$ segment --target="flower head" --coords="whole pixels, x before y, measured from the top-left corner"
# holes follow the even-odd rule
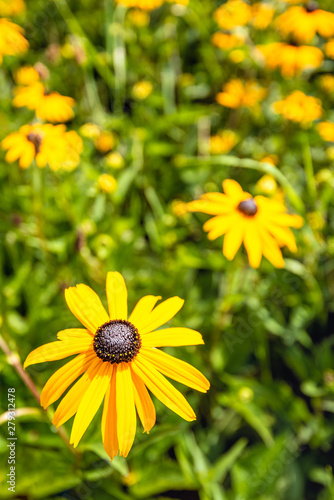
[[[116,0],[116,3],[119,3],[124,5],[129,8],[132,7],[148,11],[153,10],[159,7],[163,4],[164,0]]]
[[[287,36],[291,35],[299,42],[303,43],[311,41],[317,33],[326,38],[330,37],[334,35],[334,13],[329,12],[319,9],[316,2],[311,1],[302,6],[292,6],[285,12],[276,19],[276,25],[283,35]]]
[[[231,151],[233,147],[238,143],[238,137],[236,133],[230,130],[224,130],[219,132],[215,135],[210,137],[210,150],[211,154],[225,154]]]
[[[320,122],[317,126],[318,131],[321,136],[325,141],[334,142],[334,123],[332,122]]]
[[[103,174],[99,176],[98,181],[99,188],[104,192],[107,193],[111,193],[115,191],[117,187],[117,182],[115,178],[109,174]]]
[[[300,228],[304,222],[300,216],[287,214],[284,204],[263,196],[252,197],[249,193],[243,191],[241,187],[236,181],[229,179],[223,182],[224,193],[209,193],[202,195],[200,199],[188,203],[188,210],[195,212],[201,212],[216,216],[204,223],[204,230],[208,232],[208,239],[213,240],[224,234],[223,253],[228,260],[232,260],[243,242],[248,255],[250,265],[254,268],[258,268],[261,262],[262,255],[268,259],[275,267],[280,268],[285,267],[280,247],[287,246],[290,251],[295,252],[297,248],[294,236],[289,227]]]
[[[322,89],[323,90],[326,92],[330,93],[334,92],[334,75],[328,74],[324,74],[326,75],[321,75],[320,79],[319,77],[319,82]]]
[[[271,69],[279,68],[281,70],[283,77],[293,77],[305,70],[318,68],[322,64],[324,56],[321,50],[317,47],[302,45],[304,46],[299,46],[291,44],[277,42],[264,45],[257,46],[265,59],[266,66]]]
[[[246,3],[241,0],[228,0],[225,4],[221,5],[215,12],[214,17],[220,28],[228,30],[232,29],[238,26],[244,26],[251,20],[252,16],[252,11],[250,6]]]
[[[245,38],[242,36],[238,34],[234,34],[219,32],[217,32],[213,34],[212,39],[212,43],[217,47],[224,50],[230,50],[236,47],[238,47],[243,46],[245,42]]]
[[[35,82],[30,85],[22,87],[18,87],[14,89],[15,96],[13,100],[14,106],[19,107],[25,106],[29,109],[35,111],[38,118],[44,120],[54,123],[62,123],[74,118],[73,108],[75,104],[74,98],[63,96],[56,92],[47,92],[44,86],[41,82]]]
[[[20,14],[25,11],[26,7],[24,0],[0,0],[0,16],[7,17],[14,16]]]
[[[131,448],[136,433],[136,409],[145,431],[149,432],[155,423],[156,414],[148,389],[169,408],[187,421],[196,420],[196,415],[182,394],[163,375],[205,393],[209,388],[209,382],[201,373],[190,365],[157,349],[166,346],[179,346],[204,344],[199,332],[185,328],[171,328],[157,329],[171,319],[181,308],[184,301],[178,297],[173,297],[154,307],[161,297],[149,295],[141,298],[128,318],[127,290],[123,277],[117,272],[110,272],[107,276],[106,289],[109,315],[96,293],[83,283],[65,290],[65,297],[68,307],[84,327],[64,330],[58,333],[58,341],[37,348],[28,355],[24,367],[37,363],[62,359],[75,354],[75,358],[56,371],[47,382],[41,394],[41,405],[45,408],[60,398],[65,391],[74,383],[58,406],[52,422],[58,427],[75,415],[70,441],[76,447],[104,399],[101,427],[104,448],[112,460],[116,455],[127,456]]]
[[[252,7],[252,23],[255,29],[262,30],[266,29],[270,24],[273,18],[275,12],[275,8],[268,4],[259,2],[260,3],[255,3]]]
[[[19,26],[4,18],[0,20],[0,65],[4,55],[16,55],[21,54],[27,51],[29,44],[25,37],[23,36],[24,30]]]
[[[63,125],[54,126],[50,124],[35,124],[22,126],[18,132],[11,133],[1,143],[2,148],[8,150],[5,157],[5,162],[12,163],[18,160],[20,168],[28,168],[35,159],[38,166],[42,168],[49,164],[50,168],[54,170],[58,170],[62,168],[69,170],[74,168],[78,165],[82,148],[82,141],[75,131],[66,132],[66,127]]]
[[[256,81],[250,80],[243,83],[239,78],[231,80],[223,86],[223,92],[218,93],[216,97],[217,102],[223,106],[231,108],[239,108],[243,107],[250,108],[254,107],[265,97],[267,93],[266,89],[262,88]]]
[[[305,95],[302,91],[294,91],[284,99],[274,103],[274,108],[277,113],[283,115],[287,119],[299,123],[304,126],[308,126],[313,121],[321,117],[323,111],[320,100],[314,97]]]

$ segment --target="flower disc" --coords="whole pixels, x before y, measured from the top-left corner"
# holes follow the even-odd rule
[[[93,344],[95,352],[100,359],[112,363],[130,362],[138,353],[141,346],[141,340],[137,328],[130,322],[123,320],[112,320],[99,327],[95,335]]]

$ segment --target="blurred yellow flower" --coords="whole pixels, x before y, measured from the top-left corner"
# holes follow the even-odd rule
[[[143,100],[147,98],[152,92],[153,88],[152,83],[148,81],[140,81],[142,82],[137,82],[133,87],[132,91],[132,95],[137,99],[139,100]]]
[[[120,3],[129,8],[132,7],[149,11],[155,9],[159,7],[163,4],[164,0],[116,0],[116,3]]]
[[[313,69],[320,67],[324,57],[322,51],[317,47],[302,45],[304,46],[298,46],[291,44],[276,42],[271,44],[257,46],[265,59],[266,66],[271,69],[280,69],[284,77],[293,77],[299,74],[304,70]]]
[[[111,152],[105,156],[105,161],[108,167],[110,167],[116,169],[120,169],[124,167],[124,159],[121,154],[117,151],[113,151],[115,152]]]
[[[86,138],[95,139],[99,136],[101,132],[100,127],[93,123],[89,122],[87,122],[81,126],[79,130],[81,135]]]
[[[24,0],[0,0],[0,16],[7,17],[14,16],[20,14],[25,11],[26,7]]]
[[[114,147],[115,143],[115,139],[113,134],[109,131],[105,130],[106,131],[101,131],[99,135],[95,139],[94,144],[97,150],[103,154],[108,152]]]
[[[212,42],[216,47],[227,50],[233,49],[233,48],[242,46],[245,42],[245,38],[242,36],[238,34],[232,34],[220,32],[217,32],[213,34],[212,38]]]
[[[270,24],[273,18],[275,12],[275,8],[269,4],[260,2],[256,3],[252,6],[252,16],[251,21],[255,29],[262,30],[266,29]]]
[[[16,55],[21,54],[27,51],[29,46],[29,43],[23,35],[24,31],[20,26],[11,22],[6,19],[0,19],[0,65],[2,62],[3,56],[10,55]]]
[[[138,27],[143,27],[148,25],[150,20],[150,15],[146,11],[138,9],[133,9],[128,12],[128,17],[132,24]]]
[[[171,210],[174,215],[178,217],[180,217],[188,213],[189,212],[187,203],[181,200],[176,199],[172,201],[171,206]]]
[[[320,122],[317,126],[318,131],[322,138],[326,141],[330,142],[334,142],[334,123],[330,122]]]
[[[279,160],[278,156],[274,154],[271,154],[264,157],[259,161],[262,163],[269,163],[275,166],[278,165],[279,161]]]
[[[334,13],[329,12],[319,9],[316,2],[308,2],[303,6],[294,6],[290,8],[276,19],[276,24],[278,28],[284,36],[288,36],[292,35],[298,42],[304,43],[310,42],[317,33],[326,38],[334,36]]]
[[[256,184],[256,187],[262,192],[271,195],[275,193],[277,189],[277,185],[276,181],[273,176],[266,174],[262,176]]]
[[[231,108],[240,108],[242,107],[251,108],[255,106],[265,97],[267,93],[266,89],[262,88],[255,80],[243,81],[239,79],[234,79],[223,85],[223,92],[217,94],[216,98],[217,102],[223,106]]]
[[[240,49],[235,49],[230,52],[228,57],[233,63],[237,64],[241,62],[245,59],[246,55],[244,50]]]
[[[237,143],[239,139],[236,133],[230,130],[223,130],[214,135],[210,137],[210,154],[225,154],[231,151],[232,149]]]
[[[321,75],[319,79],[320,85],[323,90],[328,93],[330,93],[334,92],[334,75],[327,74],[325,75]]]
[[[2,148],[8,150],[5,157],[5,162],[12,163],[18,160],[20,168],[28,168],[36,158],[36,164],[40,167],[45,167],[48,163],[50,168],[54,170],[65,169],[70,170],[78,165],[82,148],[82,141],[75,131],[66,132],[66,127],[63,125],[54,126],[50,124],[36,124],[22,126],[19,131],[9,134],[1,143]]]
[[[327,56],[333,59],[334,59],[334,39],[330,39],[326,44],[325,43],[324,50]]]
[[[40,76],[37,70],[32,66],[23,66],[17,70],[14,76],[14,79],[17,85],[29,85],[36,82],[40,80]]]
[[[305,95],[302,91],[294,91],[284,99],[274,103],[274,108],[277,113],[283,115],[287,119],[299,123],[304,126],[308,126],[313,121],[321,117],[323,111],[320,100],[314,97]]]
[[[105,192],[106,193],[112,193],[116,190],[117,186],[117,182],[115,178],[112,176],[108,174],[103,174],[99,176],[98,181],[98,185],[101,191]]]
[[[297,251],[295,239],[290,227],[299,228],[303,225],[303,220],[300,216],[287,214],[285,205],[272,199],[261,196],[252,197],[249,193],[243,191],[241,187],[236,181],[229,179],[222,182],[225,194],[219,193],[207,193],[202,195],[199,200],[188,203],[188,210],[194,212],[201,212],[215,216],[206,222],[203,227],[208,233],[208,237],[211,241],[225,234],[222,252],[228,260],[232,260],[243,242],[246,249],[251,267],[258,268],[261,262],[262,255],[268,259],[275,267],[280,268],[285,267],[280,247],[287,246],[292,253]]]
[[[214,17],[220,28],[228,30],[238,26],[243,26],[247,24],[251,19],[252,15],[252,10],[250,6],[246,3],[241,0],[228,0],[225,4],[221,5],[215,12]]]
[[[126,457],[131,449],[136,433],[136,409],[145,432],[149,432],[156,422],[156,411],[147,388],[164,404],[186,421],[196,420],[195,413],[183,395],[167,380],[165,376],[203,393],[209,389],[210,383],[195,367],[160,350],[159,347],[172,346],[198,345],[204,343],[200,332],[186,328],[168,328],[158,329],[172,319],[183,306],[184,301],[178,297],[172,297],[156,306],[157,301],[162,297],[150,295],[142,297],[128,317],[128,292],[123,276],[117,272],[108,272],[106,286],[108,313],[97,294],[89,287],[83,284],[65,289],[65,299],[70,310],[82,324],[83,328],[66,329],[58,333],[58,341],[42,345],[30,353],[24,363],[24,369],[33,364],[64,359],[70,356],[77,355],[54,373],[45,385],[41,394],[41,406],[46,408],[56,401],[67,391],[53,416],[53,423],[57,428],[75,415],[70,440],[75,448],[78,444],[104,400],[101,425],[103,446],[111,461],[117,454]]]
[[[16,87],[14,90],[14,94],[13,105],[17,107],[21,107],[25,106],[29,109],[35,111],[37,118],[54,123],[60,123],[68,121],[74,117],[73,108],[76,102],[71,97],[63,96],[56,92],[47,92],[44,86],[41,82],[36,82],[30,85],[22,87]]]

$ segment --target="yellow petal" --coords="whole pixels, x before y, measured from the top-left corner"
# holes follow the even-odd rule
[[[158,300],[161,300],[162,296],[154,296],[150,295],[144,297],[138,301],[129,318],[129,322],[136,326],[139,331],[147,320],[147,317],[151,312],[155,305]]]
[[[105,397],[101,426],[102,437],[104,448],[111,460],[118,454],[119,444],[118,446],[117,429],[116,402],[116,365],[111,365],[114,366],[113,372],[111,377],[111,381],[107,389]]]
[[[105,395],[107,389],[110,382],[113,369],[113,365],[107,362],[103,362],[99,366],[98,371],[90,379],[90,383],[80,403],[74,419],[70,440],[70,444],[76,447],[100,406]]]
[[[202,199],[197,200],[187,203],[187,210],[194,212],[201,212],[212,215],[216,215],[225,213],[229,213],[232,209],[231,203],[226,202],[222,202],[210,201],[202,198]]]
[[[254,268],[258,268],[261,262],[262,256],[262,241],[259,233],[257,228],[256,221],[253,220],[248,223],[245,230],[244,239],[244,243],[248,256],[250,265]]]
[[[119,445],[119,452],[120,456],[127,456],[133,443],[136,431],[136,416],[133,387],[130,366],[126,363],[121,363],[117,365],[116,380],[116,398],[117,420],[117,433]]]
[[[227,196],[237,199],[243,196],[244,192],[240,185],[237,181],[231,179],[227,179],[222,182],[223,189],[224,191]]]
[[[145,432],[149,433],[149,432],[154,425],[156,420],[156,412],[151,398],[144,384],[141,379],[137,376],[133,370],[131,370],[131,374],[133,383],[135,406],[136,404],[137,411]]]
[[[246,223],[247,222],[244,218],[240,218],[237,222],[226,234],[224,238],[223,249],[223,253],[228,260],[232,260],[235,256],[242,243],[244,235]]]
[[[66,329],[58,332],[56,337],[60,340],[66,340],[85,339],[92,339],[92,333],[88,331],[90,330],[84,329],[80,329],[73,328],[69,329]]]
[[[143,335],[153,331],[160,326],[166,323],[175,316],[182,307],[184,303],[184,300],[180,298],[175,296],[166,300],[154,308],[153,311],[144,319],[143,317],[141,329],[139,329],[137,324],[134,325],[138,328],[140,334]]]
[[[299,228],[302,227],[304,222],[302,217],[297,215],[287,214],[270,214],[270,213],[266,216],[276,224],[282,226],[290,226],[295,228]]]
[[[280,227],[273,224],[267,224],[266,227],[269,232],[277,242],[280,247],[287,246],[291,252],[296,252],[297,248],[295,238],[292,232],[289,228],[285,227]]]
[[[49,378],[42,391],[40,401],[41,405],[45,409],[59,398],[65,391],[89,366],[96,355],[93,349],[79,355],[59,369]]]
[[[91,288],[83,284],[80,284],[75,287],[71,287],[65,290],[65,299],[69,308],[76,318],[90,331],[94,334],[100,326],[109,321],[109,317],[105,310],[99,297]]]
[[[275,267],[279,268],[283,268],[285,264],[282,255],[281,251],[277,243],[274,239],[268,232],[265,228],[259,226],[262,242],[263,250],[263,254]]]
[[[54,415],[52,422],[57,428],[64,423],[72,417],[77,411],[80,403],[94,376],[103,362],[100,358],[94,357],[96,358],[92,360],[91,364],[87,370],[78,381],[74,384],[61,401],[58,406]]]
[[[202,336],[199,332],[191,329],[180,327],[170,328],[158,330],[145,335],[142,338],[142,347],[156,347],[179,346],[183,346],[204,344]]]
[[[186,420],[191,421],[196,419],[196,416],[193,410],[187,401],[181,393],[157,371],[151,363],[147,363],[145,359],[139,354],[131,364],[131,368],[135,373],[144,383],[151,392],[165,405],[177,414]]]
[[[49,361],[59,360],[78,353],[84,352],[90,349],[92,345],[92,338],[75,339],[72,341],[58,341],[49,343],[39,347],[30,353],[27,357],[24,364],[24,369],[32,364],[34,364]]]
[[[127,300],[127,290],[125,282],[123,277],[120,273],[116,272],[110,272],[107,274],[106,289],[110,318],[112,320],[127,320],[128,313]]]
[[[210,383],[202,373],[191,365],[168,354],[157,349],[149,348],[141,348],[141,357],[149,364],[151,363],[159,372],[176,381],[201,392],[206,392],[210,387]]]
[[[209,231],[208,236],[208,240],[213,240],[226,233],[233,225],[237,224],[240,219],[240,215],[236,213],[232,213],[227,215],[219,216],[213,218],[206,222],[203,227],[204,231]]]

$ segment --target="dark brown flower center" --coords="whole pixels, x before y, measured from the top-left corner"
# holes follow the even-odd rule
[[[254,198],[250,198],[239,203],[238,207],[237,207],[240,212],[245,215],[249,216],[253,216],[257,213],[258,209],[258,208],[254,200]]]
[[[34,145],[35,149],[35,153],[36,155],[40,152],[40,148],[42,143],[42,137],[40,134],[33,132],[32,132],[27,135],[27,137],[28,141],[32,143]]]
[[[305,8],[306,12],[310,13],[315,11],[318,10],[319,7],[317,2],[310,1],[305,4]]]
[[[130,362],[139,352],[141,345],[141,340],[137,328],[130,322],[123,320],[112,320],[99,327],[95,334],[93,344],[95,352],[100,359],[112,363]]]

